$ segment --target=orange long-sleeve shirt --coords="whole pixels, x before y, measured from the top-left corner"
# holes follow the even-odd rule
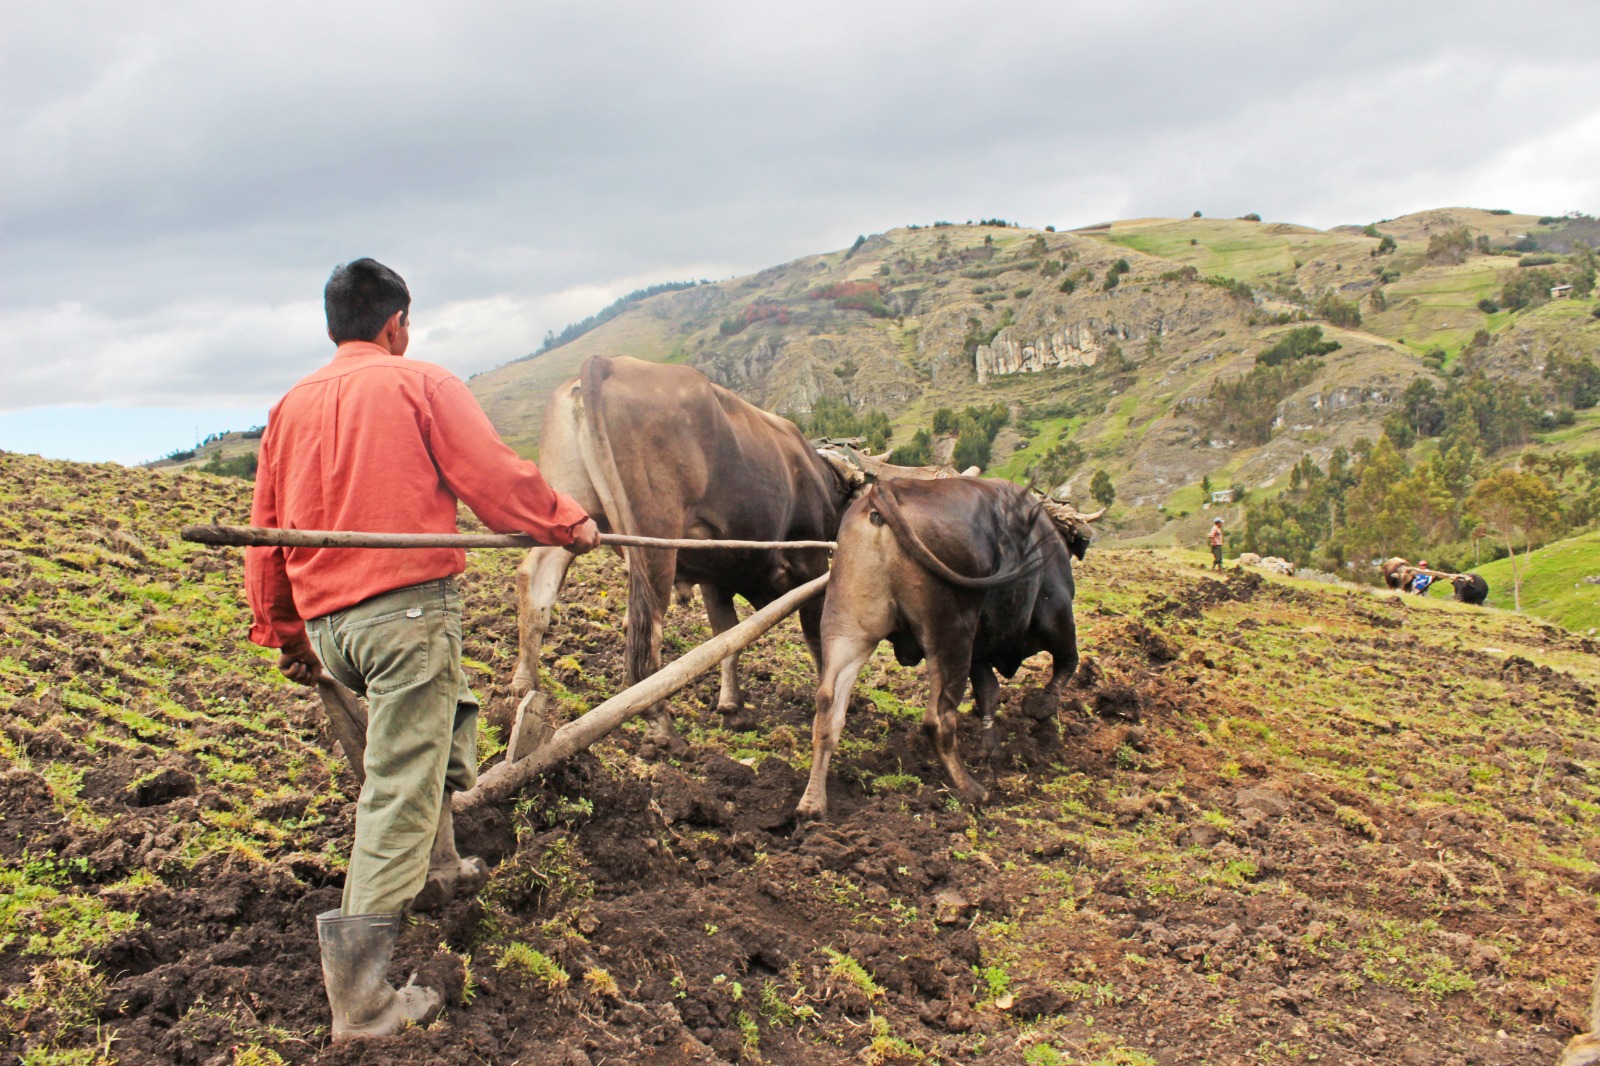
[[[554,491],[535,467],[504,444],[463,382],[439,366],[393,355],[374,342],[341,343],[332,362],[298,382],[272,410],[261,442],[251,522],[261,527],[379,532],[455,533],[458,498],[496,533],[524,532],[543,543],[567,545],[587,515],[575,501]],[[250,641],[268,647],[295,647],[306,641],[303,621],[354,605],[382,592],[460,573],[466,566],[462,549],[254,548],[246,551],[246,589],[253,616]]]

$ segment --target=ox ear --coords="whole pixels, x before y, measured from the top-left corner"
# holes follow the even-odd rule
[[[1087,531],[1077,523],[1073,523],[1070,534],[1066,538],[1068,548],[1077,559],[1082,560],[1091,543],[1091,539]]]

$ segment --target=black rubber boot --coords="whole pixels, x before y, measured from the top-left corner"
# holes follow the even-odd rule
[[[451,793],[447,790],[442,804],[430,856],[428,874],[424,886],[410,906],[413,910],[428,912],[438,910],[453,899],[475,895],[486,884],[489,874],[486,864],[478,857],[461,858],[457,850],[454,831]]]
[[[425,1024],[436,1013],[443,999],[438,991],[411,983],[397,991],[386,981],[399,929],[399,914],[342,915],[337,909],[318,915],[318,933],[325,984],[333,1018],[333,1041],[337,1043],[356,1038],[391,1035],[410,1023]]]

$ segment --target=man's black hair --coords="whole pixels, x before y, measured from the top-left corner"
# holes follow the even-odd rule
[[[395,271],[371,258],[361,258],[334,268],[324,292],[326,316],[331,339],[337,344],[353,341],[370,341],[376,339],[387,321],[397,311],[408,311],[411,300],[407,284]]]

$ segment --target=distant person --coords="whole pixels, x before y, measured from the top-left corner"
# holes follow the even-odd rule
[[[254,620],[251,642],[281,649],[279,669],[296,683],[313,684],[326,672],[368,699],[365,778],[357,804],[353,845],[340,908],[318,915],[318,932],[335,1041],[390,1034],[433,1013],[442,1001],[438,991],[411,984],[397,992],[386,980],[402,915],[427,883],[437,905],[460,891],[477,891],[488,874],[481,862],[456,857],[449,794],[475,784],[478,703],[463,675],[461,600],[455,576],[466,566],[462,549],[257,548],[246,554],[246,588]],[[400,275],[370,258],[336,267],[324,291],[329,338],[338,346],[331,363],[299,381],[272,410],[262,439],[252,512],[254,526],[290,529],[454,533],[459,498],[493,531],[517,532],[580,554],[598,546],[597,526],[576,502],[553,491],[539,471],[504,444],[463,382],[439,366],[403,358],[409,343],[410,292]],[[430,847],[439,838],[449,861],[430,871]]]
[[[1223,570],[1223,555],[1224,533],[1223,520],[1219,517],[1214,520],[1208,537],[1208,541],[1213,559],[1213,569],[1217,571]]]
[[[1434,578],[1425,572],[1429,564],[1427,560],[1419,560],[1417,572],[1412,581],[1411,590],[1416,595],[1426,595],[1429,588],[1433,582]]]

